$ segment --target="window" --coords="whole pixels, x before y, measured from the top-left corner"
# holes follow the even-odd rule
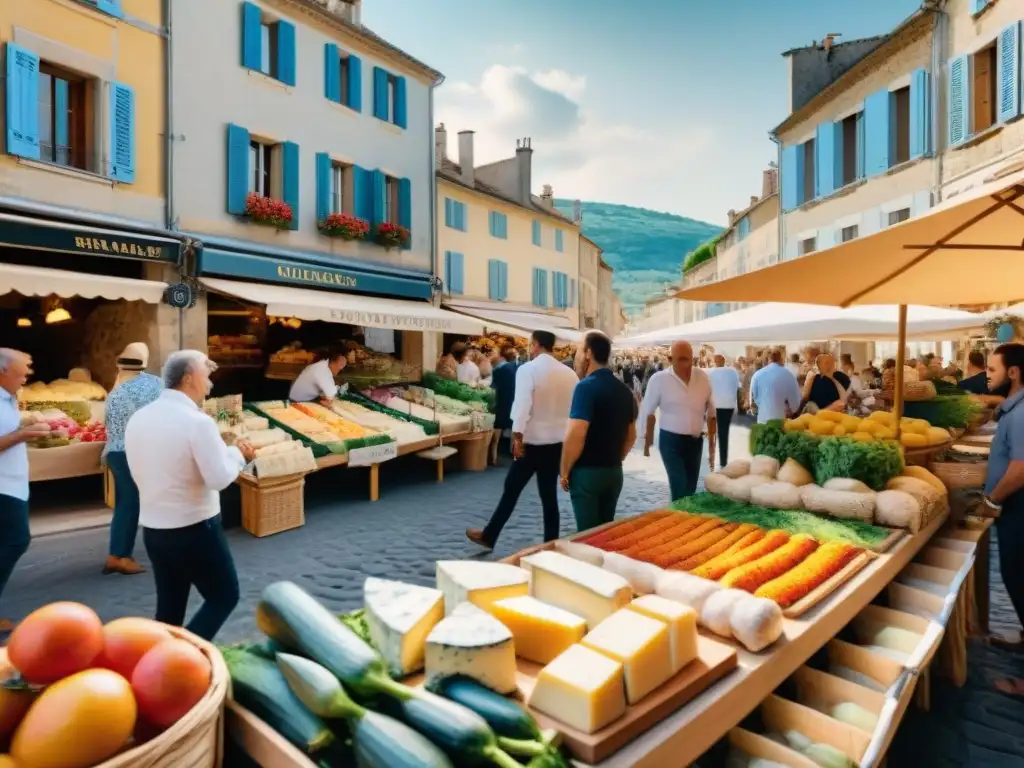
[[[331,167],[330,194],[330,200],[329,207],[331,213],[341,213],[345,212],[346,188],[346,181],[348,173],[348,167],[344,165],[335,163]]]
[[[986,130],[997,122],[997,47],[993,45],[971,56],[971,132],[976,133]]]
[[[812,237],[800,241],[798,245],[798,252],[800,256],[812,253],[816,250],[816,237]]]
[[[815,147],[816,140],[812,139],[802,144],[803,158],[803,173],[800,203],[803,203],[812,200],[816,197]]]
[[[532,242],[534,246],[542,246],[542,226],[540,220],[532,220]]]
[[[394,224],[400,224],[399,217],[399,179],[388,176],[385,176],[385,205],[383,221]]]
[[[507,239],[507,215],[494,211],[489,211],[489,230],[492,237],[503,239]]]
[[[339,56],[340,84],[340,103],[347,105],[351,105],[350,94],[350,79],[352,76],[352,68],[353,64],[350,56]]]
[[[892,122],[890,167],[906,162],[910,159],[910,117],[911,101],[910,86],[906,86],[890,93],[890,113]]]
[[[562,230],[556,229],[555,232],[555,247],[558,252],[564,252],[563,232]]]
[[[909,220],[910,216],[910,208],[905,208],[899,210],[888,212],[888,226],[892,226]]]
[[[260,72],[276,79],[278,75],[278,23],[261,22],[260,27]]]
[[[468,231],[467,230],[466,207],[465,203],[449,198],[445,198],[445,226],[464,232]]]
[[[401,76],[397,76],[380,67],[374,67],[373,79],[374,91],[374,116],[383,121],[391,123],[403,129],[407,127],[406,84],[406,79]]]
[[[850,225],[852,226],[843,227],[841,231],[841,242],[845,243],[856,239],[859,235],[859,225]]]
[[[251,140],[249,145],[250,169],[250,178],[248,191],[266,197],[275,197],[273,184],[276,180],[272,174],[274,146],[270,144],[264,144],[257,140]]]
[[[40,160],[79,169],[99,171],[92,152],[88,151],[91,141],[90,122],[87,118],[87,100],[92,91],[86,79],[43,62],[39,65],[38,88],[38,120]]]
[[[840,187],[853,183],[859,176],[858,153],[863,153],[863,148],[858,137],[859,130],[858,125],[862,120],[862,113],[858,113],[841,120],[840,129],[842,145],[841,176],[838,180]]]

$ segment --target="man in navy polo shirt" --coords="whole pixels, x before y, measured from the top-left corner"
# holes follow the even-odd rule
[[[582,380],[574,390],[567,433],[563,446],[561,462],[561,484],[570,494],[578,530],[583,531],[613,521],[623,483],[622,461],[632,448],[636,438],[636,402],[630,389],[614,375],[608,366],[611,355],[611,340],[601,331],[589,331],[577,351],[575,369]]]

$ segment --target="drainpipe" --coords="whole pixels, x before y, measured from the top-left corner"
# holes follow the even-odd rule
[[[783,188],[783,171],[782,157],[783,151],[782,142],[774,132],[769,132],[769,137],[777,145],[777,183],[778,207],[779,211],[777,227],[778,231],[778,244],[777,263],[781,263],[784,259],[785,247],[785,228],[782,190]]]
[[[934,19],[932,36],[930,92],[932,117],[931,124],[931,143],[935,158],[934,169],[934,198],[933,205],[937,205],[943,200],[942,187],[945,146],[942,141],[944,135],[939,117],[946,112],[938,107],[944,91],[943,87],[946,56],[946,44],[949,20],[945,10],[946,0],[934,0],[930,6],[934,13]]]
[[[174,230],[176,226],[174,203],[173,158],[174,150],[173,91],[173,56],[171,31],[172,25],[172,15],[171,0],[163,0],[163,16],[165,35],[165,176],[165,206],[166,226],[168,230]]]
[[[434,93],[436,88],[443,84],[445,76],[440,74],[431,86],[429,98],[428,110],[430,139],[429,144],[429,160],[428,164],[430,184],[429,205],[429,216],[431,236],[430,251],[432,274],[436,277],[442,273],[438,259],[439,250],[438,231],[436,218],[437,194],[436,157],[434,132],[435,128],[434,117]],[[435,285],[439,282],[435,278]]]

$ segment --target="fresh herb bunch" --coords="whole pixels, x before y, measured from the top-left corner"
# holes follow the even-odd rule
[[[981,404],[965,395],[942,394],[930,400],[917,402],[905,402],[904,407],[904,416],[926,420],[933,426],[948,428],[964,428],[984,409]]]
[[[834,478],[853,478],[863,482],[876,491],[884,490],[889,480],[903,471],[903,459],[898,444],[893,441],[858,442],[853,440],[835,437],[826,437],[820,441],[815,457],[813,472],[816,482],[821,485]]]

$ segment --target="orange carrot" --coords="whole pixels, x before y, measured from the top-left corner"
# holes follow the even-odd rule
[[[670,567],[675,570],[690,571],[726,551],[733,545],[751,533],[757,531],[757,526],[750,524],[742,524],[726,536],[717,542],[701,551]]]
[[[693,574],[707,579],[716,580],[720,579],[732,569],[763,556],[784,545],[789,539],[788,533],[778,530],[771,530],[758,540],[751,544],[730,554],[723,553],[693,570]]]
[[[725,538],[736,528],[736,524],[720,525],[709,531],[702,536],[683,544],[670,552],[655,558],[654,563],[663,568],[667,568],[701,551]]]
[[[665,529],[653,535],[644,538],[622,551],[622,554],[633,557],[662,545],[676,542],[685,534],[703,523],[703,519],[683,514],[679,514],[679,519],[672,528]]]
[[[750,592],[756,591],[760,586],[781,576],[801,563],[818,548],[818,542],[810,536],[803,534],[797,534],[781,547],[760,558],[737,567],[728,572],[720,581],[725,587],[739,589]]]
[[[759,586],[755,592],[756,596],[771,599],[784,608],[788,607],[797,602],[830,579],[863,551],[845,542],[832,541],[823,545],[798,565],[780,576]]]
[[[626,520],[585,537],[576,541],[598,547],[603,543],[609,541],[650,524],[664,516],[656,513],[647,513],[636,518]]]
[[[618,552],[628,548],[643,539],[657,534],[664,530],[671,528],[677,521],[674,515],[661,518],[642,528],[615,539],[605,544],[600,547],[608,551],[613,551]]]

